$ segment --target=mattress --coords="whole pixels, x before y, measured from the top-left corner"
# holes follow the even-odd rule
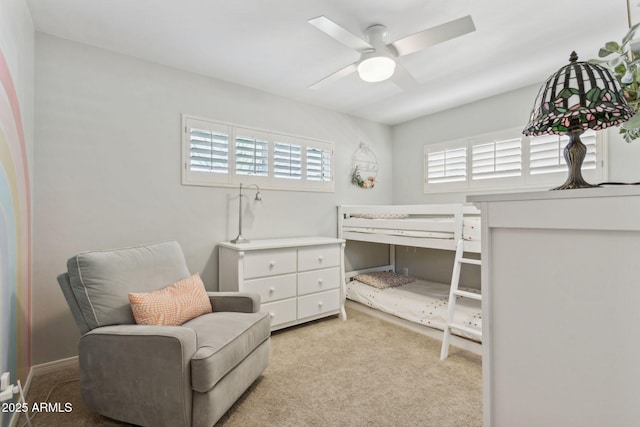
[[[446,323],[449,293],[450,289],[449,285],[419,280],[400,286],[381,289],[354,280],[347,283],[346,297],[367,306],[413,322],[440,330],[444,330]],[[453,322],[481,330],[482,326],[481,302],[467,298],[458,297]],[[480,341],[477,336],[455,330],[451,333],[476,341]],[[463,290],[478,293],[478,290],[459,287]]]

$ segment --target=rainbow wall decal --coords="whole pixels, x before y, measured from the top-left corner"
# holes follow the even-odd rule
[[[31,333],[31,199],[30,184],[25,142],[21,116],[16,92],[7,62],[0,49],[0,246],[0,368],[2,372],[10,370],[12,380],[19,379],[24,383],[31,365],[30,337]]]

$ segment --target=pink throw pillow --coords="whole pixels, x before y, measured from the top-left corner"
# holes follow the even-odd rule
[[[192,276],[160,290],[147,293],[129,293],[129,298],[136,323],[142,325],[155,325],[176,326],[201,315],[212,312],[212,307],[201,277],[197,273]]]

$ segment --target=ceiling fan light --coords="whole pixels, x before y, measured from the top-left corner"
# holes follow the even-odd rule
[[[396,65],[395,61],[391,58],[383,56],[377,56],[368,58],[359,63],[357,67],[358,72],[361,79],[367,82],[380,82],[388,79],[393,75]]]

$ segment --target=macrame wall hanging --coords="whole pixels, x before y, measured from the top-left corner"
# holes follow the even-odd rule
[[[365,144],[361,142],[358,149],[354,153],[352,157],[352,169],[351,182],[359,187],[364,189],[373,188],[374,186],[378,170],[377,158],[371,149]]]

